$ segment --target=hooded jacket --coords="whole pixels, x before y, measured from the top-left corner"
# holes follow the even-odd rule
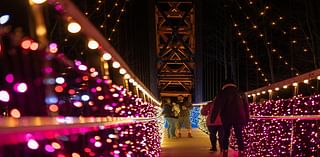
[[[218,95],[215,100],[215,106],[212,114],[210,118],[210,122],[216,121],[215,120],[218,115],[218,113],[220,113],[221,119],[223,124],[246,124],[249,120],[249,106],[247,98],[243,92],[239,90],[235,84],[227,84],[223,86],[222,90]]]

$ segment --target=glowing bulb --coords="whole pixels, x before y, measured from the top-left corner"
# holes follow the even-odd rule
[[[256,95],[260,95],[259,91],[257,94],[256,92]]]
[[[320,80],[320,76],[317,76],[317,79]]]
[[[303,81],[306,85],[307,84],[309,83],[309,79],[308,81],[307,79]]]
[[[248,95],[249,99],[251,96],[252,95]]]
[[[274,89],[277,91],[279,91],[279,88],[277,87]]]
[[[270,89],[267,91],[270,93],[273,91]]]
[[[99,47],[99,43],[97,41],[90,39],[88,43],[88,47],[91,49],[97,49]]]
[[[14,90],[19,93],[23,93],[27,91],[28,87],[27,88],[27,84],[22,82],[23,83],[16,83],[14,86]]]
[[[134,82],[134,79],[129,79],[129,82],[132,83]]]
[[[114,61],[112,65],[114,69],[115,68],[119,68],[120,67],[120,63],[116,61]]]
[[[267,92],[265,91],[260,92],[263,94],[264,94]]]
[[[27,144],[28,148],[33,149],[31,150],[35,150],[39,148],[39,146],[38,142],[32,139],[30,139]]]
[[[123,68],[122,67],[119,71],[120,74],[122,75],[126,74],[126,70]]]
[[[10,16],[8,15],[2,15],[0,18],[0,24],[2,25],[8,22],[10,18]]]
[[[125,74],[124,77],[126,79],[130,79],[130,75],[129,74]]]
[[[87,101],[91,98],[87,95],[82,95],[81,98],[82,101]]]
[[[283,86],[284,90],[285,89],[289,87],[286,85]]]
[[[10,115],[15,118],[20,118],[21,116],[21,114],[19,110],[17,109],[13,109],[10,111]]]
[[[29,49],[32,41],[30,40],[25,40],[21,42],[21,47],[24,49]]]
[[[56,80],[55,80],[57,84],[63,84],[65,81],[66,80],[62,77],[57,77]]]
[[[80,24],[76,23],[77,22],[72,22],[68,24],[67,28],[70,33],[78,33],[81,29],[81,28]]]
[[[296,83],[293,83],[293,86],[296,86],[294,87],[298,86],[298,83],[294,82]]]
[[[32,42],[30,46],[30,49],[34,51],[38,49],[39,48],[39,44],[36,42]]]
[[[10,100],[10,96],[8,92],[4,90],[1,90],[0,93],[0,101],[7,102]]]
[[[79,70],[86,71],[87,70],[87,66],[83,65],[79,65],[78,68]]]
[[[41,4],[47,1],[45,0],[32,0],[33,3],[37,4]]]
[[[112,57],[111,54],[107,53],[104,53],[102,57],[103,57],[103,59],[107,61],[110,60],[111,60]]]

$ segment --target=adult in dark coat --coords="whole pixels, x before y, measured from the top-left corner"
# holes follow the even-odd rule
[[[210,120],[214,122],[219,112],[221,117],[224,132],[222,148],[223,148],[223,156],[228,156],[228,151],[230,131],[233,126],[236,135],[237,143],[239,146],[239,156],[243,156],[244,146],[242,131],[243,128],[247,123],[249,119],[249,107],[248,101],[246,96],[243,92],[239,90],[233,80],[227,79],[225,81],[221,91],[216,98],[214,110]]]

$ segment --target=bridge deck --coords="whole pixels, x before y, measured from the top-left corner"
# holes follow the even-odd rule
[[[187,136],[187,132],[184,130],[182,133],[182,138],[172,139],[168,139],[165,133],[165,136],[164,141],[161,146],[162,147],[162,151],[160,157],[220,157],[221,155],[220,151],[215,152],[211,152],[209,151],[210,145],[210,143],[208,135],[198,129],[193,129],[193,138],[188,138]],[[235,157],[237,156],[237,152],[232,150],[229,150],[229,157]]]

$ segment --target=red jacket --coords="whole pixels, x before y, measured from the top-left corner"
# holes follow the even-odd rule
[[[212,123],[210,119],[211,115],[212,115],[214,106],[214,102],[209,102],[207,105],[203,106],[202,110],[201,108],[201,114],[208,117],[206,119],[206,124],[207,126],[222,125],[222,123],[219,113],[218,115],[214,122]]]

